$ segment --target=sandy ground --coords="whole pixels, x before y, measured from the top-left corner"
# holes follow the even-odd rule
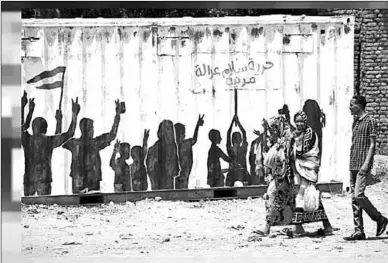
[[[388,234],[383,234],[380,238],[375,237],[376,225],[364,212],[364,219],[367,241],[345,242],[342,237],[353,233],[353,221],[349,194],[333,195],[325,193],[323,202],[333,226],[338,229],[330,236],[317,236],[316,231],[322,227],[321,223],[312,223],[304,226],[309,235],[291,238],[281,234],[282,227],[273,227],[270,237],[259,237],[252,232],[264,224],[265,214],[264,202],[263,198],[240,200],[192,202],[175,202],[159,200],[145,200],[135,203],[117,204],[83,207],[74,207],[46,206],[41,205],[31,206],[22,205],[22,252],[27,257],[51,257],[85,256],[96,257],[106,256],[133,257],[201,257],[205,256],[246,257],[258,256],[263,257],[329,257],[388,258]],[[366,193],[372,202],[384,215],[388,217],[388,162],[377,159],[375,171],[382,181],[368,187]]]
[[[264,199],[197,202],[193,203],[146,200],[135,203],[102,205],[92,207],[22,206],[22,250],[24,255],[36,257],[93,256],[192,256],[211,255],[283,257],[288,255],[306,257],[325,256],[358,257],[388,257],[388,234],[375,239],[376,224],[365,215],[364,219],[368,241],[344,242],[342,236],[352,233],[353,227],[349,195],[341,195],[331,196],[325,193],[324,204],[334,227],[340,229],[331,236],[323,237],[312,234],[321,227],[321,223],[313,223],[305,226],[306,231],[310,232],[311,236],[289,238],[280,234],[281,227],[273,228],[271,236],[260,238],[252,232],[265,221]],[[384,215],[388,216],[388,179],[369,187],[367,193],[371,200]]]

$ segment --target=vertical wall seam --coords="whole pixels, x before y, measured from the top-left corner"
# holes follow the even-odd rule
[[[268,83],[267,74],[264,74],[265,90],[265,100],[264,115],[267,120],[268,118],[268,90],[269,86]],[[268,59],[268,38],[264,37],[264,41],[265,59],[263,66],[265,64]],[[264,31],[266,36],[269,33],[265,31],[271,30],[271,26],[270,28],[267,24]]]
[[[63,64],[66,68],[67,69],[68,67],[68,60],[67,43],[66,38],[67,40],[67,35],[65,30],[60,28],[58,31],[58,35],[59,37],[61,34],[62,35],[61,40],[63,41],[62,44],[63,51],[62,55],[63,59]],[[63,87],[64,91],[63,92],[63,103],[64,105],[68,105],[68,93],[68,89],[66,85],[64,84],[68,84],[68,78],[69,74],[68,73],[66,74],[65,72]],[[64,191],[66,195],[69,194],[69,182],[68,180],[69,178],[67,173],[64,173]],[[62,132],[68,127],[69,123],[69,118],[65,118],[64,122],[62,124]],[[69,154],[64,151],[64,162],[65,164],[69,163],[69,159],[68,155]],[[58,36],[58,38],[58,40],[60,39]]]
[[[140,36],[144,36],[144,32],[143,31],[141,35],[139,32],[139,52],[138,56],[139,70],[138,69],[139,75],[139,85],[138,89],[140,100],[140,107],[139,107],[141,123],[140,135],[144,134],[143,133],[144,127],[143,128],[144,108],[144,96],[140,96],[144,87],[142,82],[143,78],[143,66],[144,62],[143,49],[143,45],[144,45],[148,44],[141,39],[145,39]],[[152,41],[152,34],[151,32],[151,37],[149,37],[147,41]],[[144,30],[148,30],[145,27]],[[151,30],[152,33],[152,27],[150,30]]]
[[[100,30],[101,43],[100,41],[101,49],[101,86],[100,88],[103,95],[101,98],[101,105],[104,105],[104,101],[106,97],[106,89],[105,85],[106,71],[106,58],[105,60],[106,52],[106,45],[104,37],[104,32],[101,32]],[[104,113],[105,111],[102,106],[101,109],[101,116],[102,116],[106,115]],[[109,28],[105,29],[103,30],[109,30]]]
[[[338,69],[337,62],[338,64],[337,51],[338,47],[337,38],[337,30],[335,30],[334,37],[334,57],[335,61],[334,66],[334,79],[335,83],[334,84],[335,89],[334,95],[335,93],[334,106],[334,129],[335,133],[334,148],[334,166],[337,167],[337,161],[338,151],[337,147],[338,143],[337,144],[338,126],[338,102],[339,104],[338,97]],[[338,171],[339,170],[335,169],[337,174],[333,175],[336,179],[338,176]]]
[[[318,24],[316,33],[317,35],[316,39],[315,37],[316,43],[316,48],[317,52],[316,57],[317,55],[316,63],[317,77],[316,81],[317,93],[317,100],[319,105],[321,105],[321,75],[320,77],[321,69],[320,61],[321,51],[321,34],[320,32],[321,28],[319,24]]]

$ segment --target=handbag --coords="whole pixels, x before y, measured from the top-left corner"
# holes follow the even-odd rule
[[[314,184],[310,184],[306,189],[304,195],[304,211],[310,212],[318,210],[320,203],[321,192],[320,192]]]

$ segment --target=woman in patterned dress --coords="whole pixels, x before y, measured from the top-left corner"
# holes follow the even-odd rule
[[[286,119],[282,116],[278,116],[270,119],[270,124],[267,126],[270,133],[269,142],[270,149],[264,157],[263,164],[265,168],[266,179],[269,183],[266,196],[265,194],[266,222],[265,226],[255,232],[256,234],[263,235],[268,235],[272,226],[290,225],[292,221],[294,206],[295,208],[294,199],[295,201],[293,174],[291,167],[291,160],[292,146],[291,142],[292,134]]]
[[[324,234],[331,234],[333,230],[325,212],[321,199],[319,199],[319,206],[317,210],[310,212],[304,211],[304,196],[306,188],[310,185],[313,185],[316,189],[316,184],[318,180],[318,176],[320,165],[320,156],[318,136],[307,123],[307,116],[305,112],[300,111],[294,115],[294,121],[297,128],[293,134],[293,138],[292,142],[293,146],[293,156],[294,162],[292,163],[295,177],[295,184],[300,186],[296,195],[293,222],[295,226],[294,230],[296,234],[302,234],[304,231],[302,224],[307,223],[322,221],[324,228]]]

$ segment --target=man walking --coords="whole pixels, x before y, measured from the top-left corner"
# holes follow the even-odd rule
[[[366,212],[371,219],[377,223],[377,227],[376,236],[380,236],[385,230],[388,223],[388,219],[379,212],[365,195],[365,190],[367,182],[367,176],[369,175],[372,168],[375,151],[377,128],[376,120],[369,116],[365,109],[367,103],[365,97],[361,96],[354,96],[350,102],[350,113],[355,116],[355,120],[353,124],[352,137],[352,143],[350,153],[350,182],[352,197],[352,205],[355,228],[355,232],[351,235],[343,239],[348,241],[355,240],[365,240],[366,238],[363,225],[362,210]]]

